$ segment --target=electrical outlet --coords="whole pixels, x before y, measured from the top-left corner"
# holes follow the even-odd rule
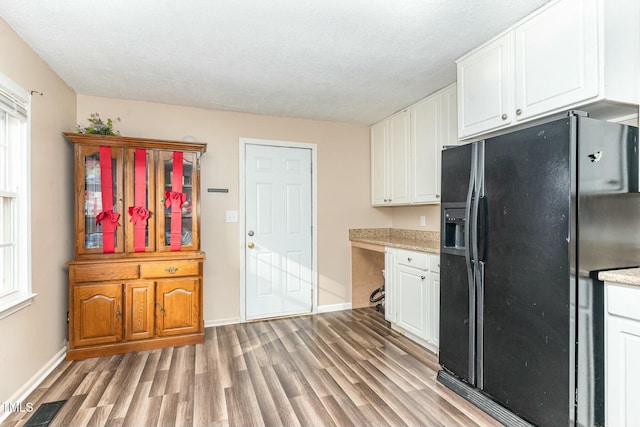
[[[421,217],[420,215],[420,226],[424,227],[425,225],[426,227],[426,216],[422,215]]]
[[[233,210],[230,210],[226,211],[226,222],[229,223],[237,223],[238,221],[238,211]]]

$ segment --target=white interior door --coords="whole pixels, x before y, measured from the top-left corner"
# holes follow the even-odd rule
[[[306,313],[312,312],[312,196],[311,149],[247,144],[245,151],[245,300],[246,320]]]

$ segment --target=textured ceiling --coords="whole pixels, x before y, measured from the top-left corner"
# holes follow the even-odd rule
[[[0,0],[0,15],[52,68],[70,87],[80,94],[282,116],[371,124],[455,81],[455,59],[507,28],[549,0],[171,0],[107,0],[103,1],[69,0]]]

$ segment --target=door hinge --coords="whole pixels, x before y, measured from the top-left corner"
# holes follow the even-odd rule
[[[66,316],[67,325],[69,325],[70,321],[70,315],[68,310],[66,314],[67,318]]]

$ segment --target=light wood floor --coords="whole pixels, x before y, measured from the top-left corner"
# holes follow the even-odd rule
[[[69,399],[51,425],[62,426],[269,426],[499,426],[499,423],[436,381],[437,358],[431,353],[391,330],[381,314],[370,308],[211,328],[207,328],[205,344],[201,344],[62,363],[27,400],[37,408],[41,403]],[[16,427],[25,425],[31,413],[14,413],[0,427]]]

